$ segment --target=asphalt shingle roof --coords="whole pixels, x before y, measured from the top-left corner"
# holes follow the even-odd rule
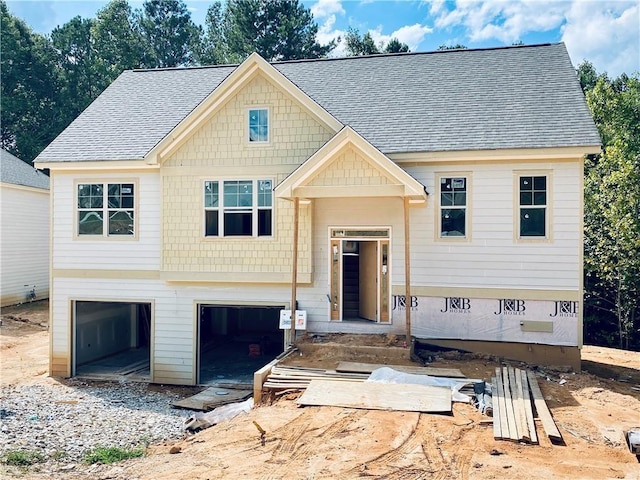
[[[463,50],[273,63],[274,67],[341,122],[350,126],[384,153],[587,146],[600,145],[600,140],[564,44],[557,44],[472,50]],[[141,159],[200,103],[234,70],[234,66],[134,71],[125,72],[35,159],[41,162]]]
[[[0,182],[49,190],[49,177],[3,149],[0,149]]]

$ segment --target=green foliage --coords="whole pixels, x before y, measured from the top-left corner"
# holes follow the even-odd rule
[[[124,0],[113,0],[98,12],[91,29],[91,37],[96,51],[94,68],[98,76],[103,82],[106,88],[123,70],[143,67],[142,59],[145,55],[143,38],[135,22],[135,17],[128,2]]]
[[[93,464],[97,463],[104,464],[108,464],[134,458],[138,458],[144,456],[144,452],[142,448],[131,448],[109,447],[104,447],[100,446],[95,448],[87,453],[84,458],[84,461],[89,464]]]
[[[640,78],[623,75],[612,82],[606,75],[598,76],[590,64],[579,66],[578,72],[581,83],[586,90],[587,101],[595,120],[603,142],[603,152],[596,157],[587,159],[585,175],[585,318],[591,319],[591,327],[600,326],[594,334],[606,338],[606,331],[615,332],[616,343],[620,348],[640,349],[640,327],[638,318],[640,307]],[[592,332],[586,331],[585,338],[589,339]]]
[[[54,29],[51,35],[51,40],[54,47],[58,52],[58,72],[61,82],[59,102],[65,105],[65,111],[66,123],[70,123],[75,117],[89,105],[106,86],[106,82],[97,76],[95,59],[96,54],[91,33],[91,29],[94,21],[77,16],[62,26]]]
[[[436,49],[439,51],[454,50],[463,49],[467,49],[468,47],[464,45],[460,44],[449,45],[443,44]]]
[[[0,85],[1,112],[0,121],[0,146],[27,162],[31,162],[44,147],[55,138],[63,126],[57,106],[57,91],[59,87],[59,80],[56,74],[56,61],[57,55],[50,42],[44,37],[35,33],[21,20],[13,16],[8,10],[4,1],[0,1],[0,70],[2,74]]]
[[[34,451],[22,450],[16,450],[12,451],[8,451],[2,458],[2,463],[13,466],[27,467],[37,463],[43,462],[44,460],[43,456],[39,453]]]
[[[138,12],[137,20],[144,44],[144,64],[149,67],[172,67],[193,65],[194,49],[198,48],[201,32],[191,19],[191,15],[185,3],[181,0],[146,0],[142,12]]]
[[[396,38],[391,39],[386,46],[381,42],[379,46],[375,44],[370,32],[366,32],[362,37],[357,29],[350,27],[345,37],[346,52],[348,56],[353,56],[372,55],[384,53],[401,53],[410,51],[408,45],[401,42]]]
[[[213,6],[212,16],[215,21],[208,25],[207,35],[213,39],[224,39],[227,48],[225,60],[234,62],[241,61],[254,51],[267,60],[272,61],[325,57],[335,46],[335,41],[321,46],[316,39],[318,28],[309,9],[305,8],[298,0],[229,0],[224,11],[219,7]]]

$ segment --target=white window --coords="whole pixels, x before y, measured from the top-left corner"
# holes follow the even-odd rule
[[[467,237],[467,177],[440,177],[440,200],[439,233],[440,237]]]
[[[269,110],[265,108],[261,108],[259,109],[249,109],[248,120],[249,142],[254,143],[265,143],[269,142]]]
[[[134,236],[135,187],[133,183],[80,183],[77,189],[77,232],[79,236]]]
[[[519,237],[546,237],[547,233],[547,176],[519,176]]]
[[[272,236],[273,205],[272,180],[226,180],[222,181],[204,181],[205,236]]]

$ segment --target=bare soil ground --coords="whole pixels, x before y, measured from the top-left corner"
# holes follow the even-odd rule
[[[536,421],[541,441],[537,446],[494,440],[490,420],[470,405],[455,403],[452,416],[325,407],[298,407],[295,402],[300,392],[290,392],[274,397],[270,403],[253,409],[250,413],[215,426],[171,444],[150,446],[145,458],[127,461],[100,471],[84,471],[80,466],[72,472],[50,477],[24,471],[22,478],[116,479],[358,479],[362,478],[393,479],[640,479],[640,463],[636,456],[630,453],[624,439],[624,431],[640,426],[640,391],[634,390],[640,383],[640,353],[586,345],[583,350],[583,371],[575,373],[545,370],[541,388],[566,445],[552,445],[545,436],[540,421]],[[0,332],[1,384],[56,382],[46,375],[48,347],[46,301],[3,310]],[[489,379],[500,360],[468,354],[448,353],[438,357],[432,366],[459,368],[467,377]],[[352,336],[332,338],[345,346],[343,355],[296,358],[294,363],[334,368],[338,360],[354,360]],[[255,422],[267,432],[262,441]],[[377,341],[382,345],[394,341],[380,336]]]

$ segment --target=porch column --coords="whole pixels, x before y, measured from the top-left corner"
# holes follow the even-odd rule
[[[404,222],[405,244],[405,307],[406,329],[407,344],[411,344],[411,298],[410,285],[411,281],[410,270],[410,238],[409,215],[409,210],[410,206],[409,201],[409,197],[404,197]]]
[[[292,269],[292,281],[291,304],[290,308],[291,312],[290,341],[290,345],[295,345],[295,316],[296,306],[297,284],[298,237],[299,223],[299,198],[294,196],[294,215],[293,236]]]

